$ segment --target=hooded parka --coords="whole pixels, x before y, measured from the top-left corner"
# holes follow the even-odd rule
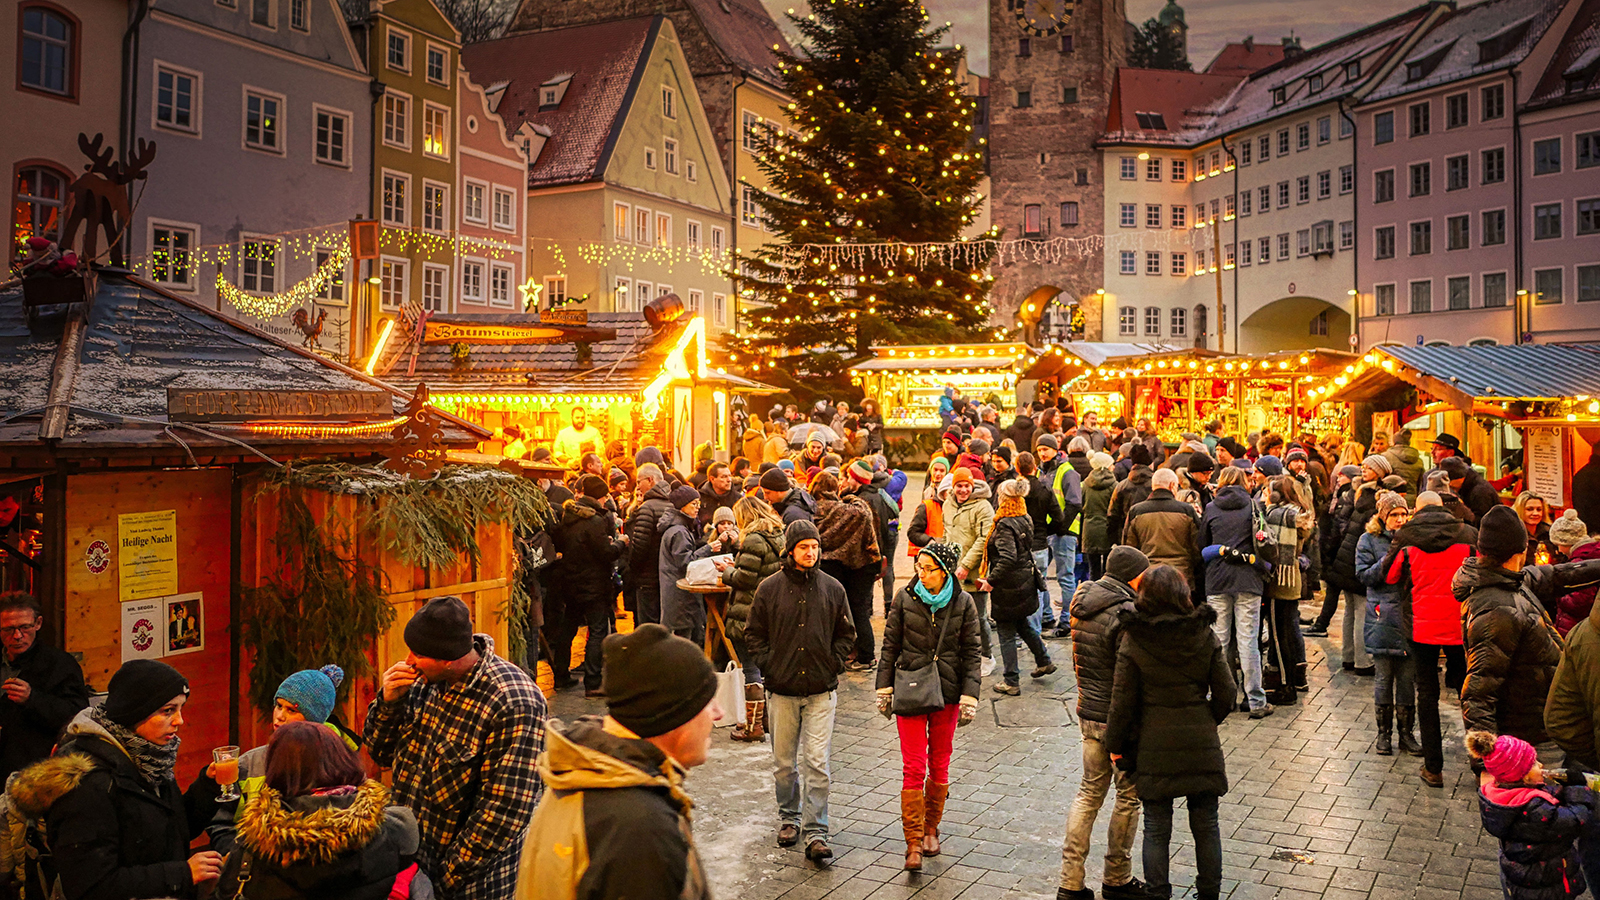
[[[1039,608],[1039,592],[1034,579],[1035,568],[1032,556],[1032,522],[1026,514],[996,518],[985,546],[987,578],[991,586],[990,613],[994,621],[1005,622],[1026,618]]]
[[[1083,507],[1081,530],[1083,553],[1104,553],[1109,551],[1113,542],[1110,535],[1108,514],[1111,498],[1117,482],[1110,468],[1091,470],[1082,483]]]

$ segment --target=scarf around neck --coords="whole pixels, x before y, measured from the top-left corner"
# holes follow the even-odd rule
[[[132,730],[110,720],[104,713],[102,707],[94,707],[89,710],[90,717],[112,737],[129,756],[135,764],[141,776],[153,785],[159,786],[163,780],[172,779],[180,742],[176,736],[167,745],[159,745],[140,736]]]
[[[916,598],[929,607],[932,612],[937,612],[945,608],[953,600],[955,579],[953,575],[947,573],[943,588],[936,594],[928,591],[922,584],[919,578],[914,575],[911,582],[912,593]]]

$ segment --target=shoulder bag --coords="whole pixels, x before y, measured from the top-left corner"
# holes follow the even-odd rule
[[[914,716],[927,715],[944,708],[945,704],[938,666],[939,655],[950,620],[955,614],[954,608],[959,597],[960,587],[954,586],[957,595],[946,608],[946,617],[939,630],[930,662],[924,666],[911,670],[896,668],[894,674],[892,710],[896,715]]]

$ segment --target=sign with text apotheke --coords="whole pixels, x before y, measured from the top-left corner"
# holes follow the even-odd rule
[[[1562,431],[1553,429],[1529,429],[1524,436],[1524,466],[1527,489],[1543,497],[1549,507],[1563,507],[1567,505],[1565,495],[1565,463]]]
[[[176,594],[178,586],[176,532],[176,510],[167,510],[118,515],[118,542],[119,596],[122,602]]]

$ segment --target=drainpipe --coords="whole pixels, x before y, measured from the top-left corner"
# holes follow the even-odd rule
[[[139,0],[123,36],[121,49],[123,78],[123,88],[119,112],[119,127],[118,142],[120,159],[127,159],[132,155],[135,127],[135,111],[137,103],[138,63],[140,29],[150,10],[150,0]],[[132,229],[130,224],[119,238],[125,257],[129,256],[127,242]]]
[[[1338,107],[1341,118],[1349,122],[1351,129],[1353,182],[1355,189],[1352,196],[1352,222],[1353,234],[1359,246],[1359,205],[1358,201],[1360,180],[1358,159],[1360,143],[1356,130],[1356,122],[1345,106],[1346,98],[1340,98]],[[1352,267],[1352,307],[1351,311],[1352,335],[1356,341],[1351,349],[1360,351],[1363,342],[1360,336],[1361,297],[1359,271],[1361,256],[1352,249],[1355,257]]]
[[[1530,305],[1525,320],[1523,307],[1524,293],[1522,180],[1522,142],[1518,109],[1518,73],[1514,66],[1510,71],[1513,92],[1508,105],[1511,110],[1513,138],[1512,170],[1515,174],[1513,181],[1513,241],[1515,274],[1512,298],[1514,303],[1513,322],[1513,344],[1522,344],[1524,331],[1531,331],[1531,305],[1534,298],[1527,297]]]
[[[1238,256],[1238,193],[1239,167],[1234,147],[1228,146],[1225,134],[1220,141],[1225,153],[1233,166],[1233,177],[1232,190],[1235,197],[1235,217],[1233,221],[1232,234],[1236,248],[1236,261],[1232,271],[1233,321],[1234,353],[1239,353],[1239,322],[1238,289],[1239,267],[1237,262]],[[1218,322],[1218,353],[1223,352],[1222,329],[1223,322]],[[1214,250],[1218,254],[1217,265],[1221,264],[1223,246],[1219,244]],[[1219,318],[1222,310],[1222,303],[1219,284]]]

